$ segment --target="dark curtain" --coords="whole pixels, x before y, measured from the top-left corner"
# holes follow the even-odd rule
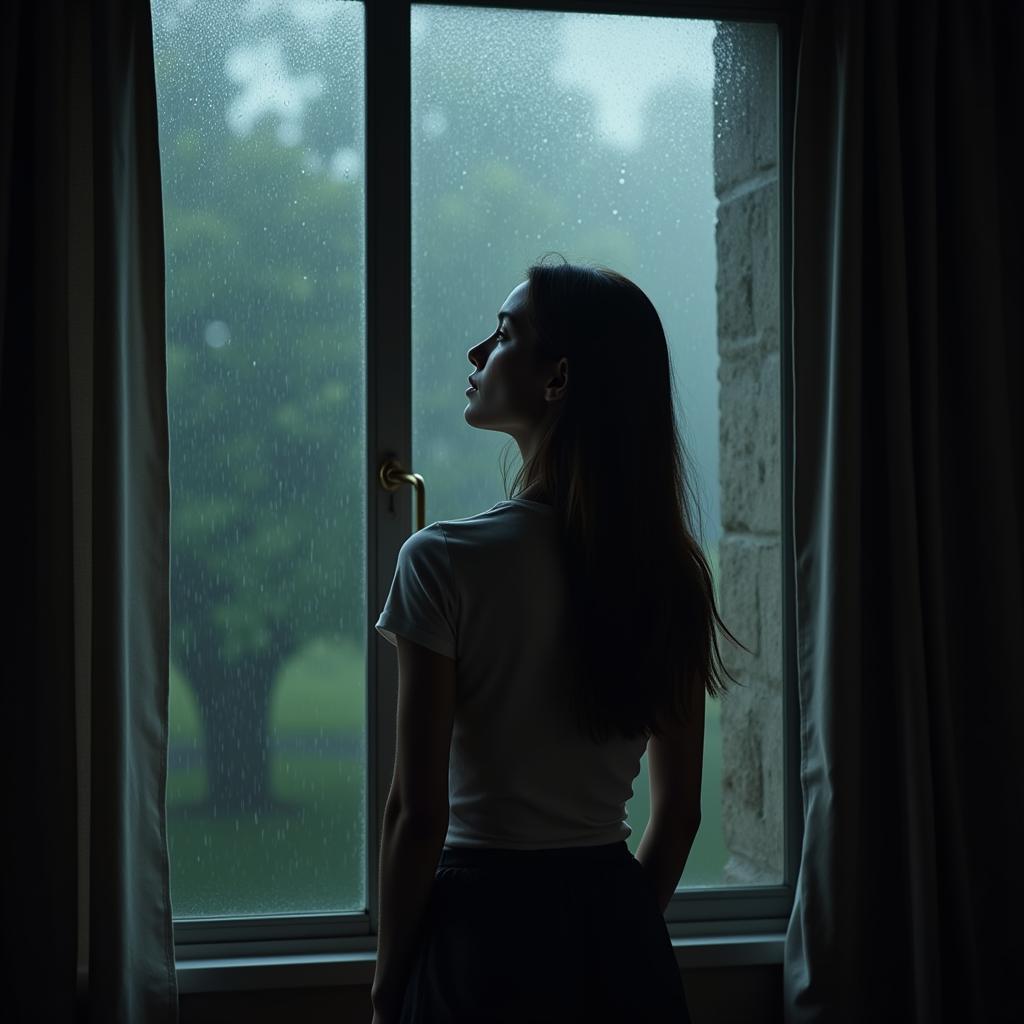
[[[146,1024],[170,1023],[178,1017],[165,828],[168,663],[169,484],[164,335],[164,255],[150,5],[131,0],[64,3],[16,0],[3,13],[0,116],[0,288],[4,322],[0,339],[0,450],[3,462],[4,769],[7,810],[2,870],[5,1019]]]
[[[1019,850],[1024,708],[1024,503],[1022,499],[1021,246],[1024,235],[1016,145],[1021,126],[1024,5],[1014,2],[875,0],[806,0],[801,34],[794,156],[795,551],[805,839],[785,954],[786,1020],[790,1023],[888,1021],[927,1023],[1024,1020],[1024,986],[1017,975],[1022,878]]]

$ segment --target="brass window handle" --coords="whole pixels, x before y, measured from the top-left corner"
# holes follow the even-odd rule
[[[395,491],[404,483],[411,484],[416,490],[415,533],[425,527],[425,483],[423,477],[416,473],[406,471],[398,460],[390,458],[382,462],[379,471],[379,480],[382,487],[387,491],[391,492]]]

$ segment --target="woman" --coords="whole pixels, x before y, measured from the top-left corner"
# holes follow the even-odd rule
[[[532,265],[499,311],[497,329],[467,353],[474,367],[465,415],[471,427],[508,432],[519,445],[523,463],[514,484],[519,494],[475,516],[432,524],[406,540],[377,630],[399,649],[398,753],[382,838],[378,961],[372,993],[375,1022],[688,1021],[686,1001],[663,915],[682,872],[699,823],[705,693],[722,693],[715,623],[720,625],[710,572],[691,525],[683,451],[675,422],[670,354],[658,313],[638,286],[613,270],[568,264]],[[647,749],[652,813],[634,858],[626,846],[625,805]]]

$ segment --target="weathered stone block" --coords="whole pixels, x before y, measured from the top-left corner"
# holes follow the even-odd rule
[[[722,634],[719,639],[723,665],[734,674],[749,674],[758,672],[760,645],[759,629],[760,621],[757,591],[759,552],[757,546],[748,540],[725,534],[719,541],[720,577],[720,614],[727,627],[752,653],[748,653]]]
[[[760,334],[772,330],[778,331],[780,316],[779,298],[780,292],[779,212],[778,181],[774,179],[738,201],[748,208],[747,216],[750,227],[750,245],[752,256],[752,298],[755,329]]]
[[[783,672],[783,659],[782,642],[784,626],[783,615],[783,587],[781,553],[781,542],[762,546],[759,550],[758,567],[758,592],[760,652],[760,672],[765,680],[777,690],[781,687]]]
[[[779,446],[780,401],[779,356],[777,352],[762,357],[756,347],[732,353],[719,364],[720,443],[719,447],[722,525],[726,530],[769,533],[781,530],[781,488]]]
[[[752,716],[753,693],[751,680],[744,680],[742,685],[733,684],[728,694],[722,698],[721,716],[723,829],[726,843],[730,851],[750,857],[760,845],[755,835],[762,812],[764,792],[763,761],[761,754],[761,735]]]
[[[753,256],[750,237],[749,206],[740,200],[718,204],[716,227],[717,266],[716,287],[718,334],[721,343],[723,339],[752,338],[755,333],[753,290]]]
[[[782,712],[781,695],[767,690],[755,681],[749,681],[744,687],[734,687],[722,702],[722,804],[724,837],[732,857],[725,876],[749,884],[754,881],[778,883],[781,879],[783,862],[782,749]]]
[[[762,808],[763,827],[761,833],[762,845],[758,854],[758,861],[774,876],[772,881],[781,884],[784,864],[784,725],[782,692],[777,688],[765,688],[760,691],[755,714],[761,734],[762,780],[763,803]]]
[[[778,884],[779,880],[774,869],[760,863],[751,861],[745,857],[732,853],[723,870],[723,882],[728,885],[748,886]]]
[[[754,190],[719,204],[716,225],[716,242],[718,258],[716,284],[718,334],[720,339],[747,338],[779,329],[779,250],[777,181],[773,179]],[[777,349],[777,332],[773,344]]]

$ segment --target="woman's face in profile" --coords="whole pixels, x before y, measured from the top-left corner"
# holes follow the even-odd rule
[[[468,392],[465,418],[470,425],[484,429],[502,430],[516,435],[533,428],[546,411],[544,393],[551,374],[536,362],[533,337],[526,319],[525,306],[528,290],[528,281],[523,281],[509,294],[497,315],[497,325],[490,336],[469,350],[468,357],[475,368],[469,379],[477,388]]]

